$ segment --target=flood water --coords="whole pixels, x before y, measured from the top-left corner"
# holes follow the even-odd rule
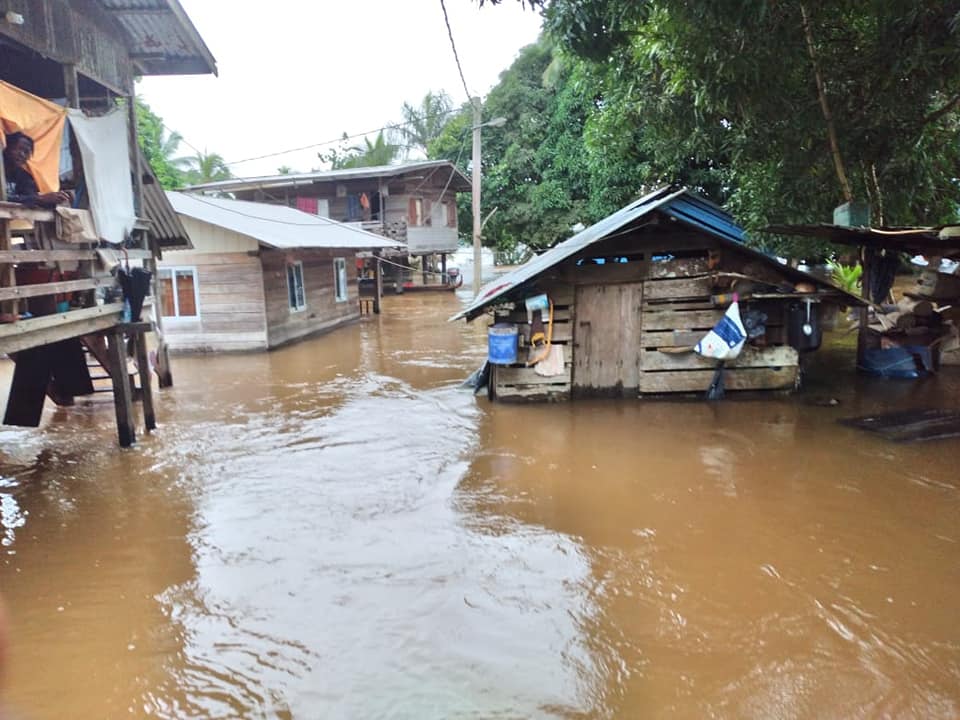
[[[110,396],[50,414],[41,430],[0,429],[0,586],[13,621],[5,699],[16,718],[839,718],[952,718],[960,715],[960,440],[898,446],[836,424],[836,419],[899,407],[959,404],[960,372],[914,383],[857,379],[849,350],[822,353],[807,392],[795,398],[719,402],[604,401],[538,406],[495,406],[457,387],[484,355],[484,326],[446,323],[465,295],[390,297],[378,318],[268,354],[174,359],[176,388],[158,393],[159,430],[127,452],[117,449]],[[830,408],[814,403],[829,396],[841,401]],[[826,368],[840,361],[838,378]]]

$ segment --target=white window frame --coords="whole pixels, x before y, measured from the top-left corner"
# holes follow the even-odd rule
[[[335,302],[346,302],[349,297],[349,293],[348,280],[346,268],[346,258],[338,257],[333,260],[334,278]]]
[[[194,322],[199,320],[201,316],[201,309],[199,293],[199,276],[195,266],[166,266],[158,268],[160,275],[168,270],[171,274],[174,306],[175,315],[163,315],[163,308],[162,297],[156,298],[157,310],[161,315],[164,322],[170,321],[174,323],[183,322]],[[179,294],[177,288],[177,272],[191,272],[193,279],[194,302],[196,310],[196,315],[184,316],[179,315]],[[158,276],[158,280],[163,278]]]
[[[307,305],[305,283],[304,279],[302,261],[286,262],[285,271],[287,290],[288,309],[292,313],[305,312]],[[294,275],[295,279],[299,276],[300,294],[303,304],[291,305],[290,302],[291,294],[296,300],[297,296],[296,288],[291,288],[290,283],[291,274],[289,270],[294,268]]]

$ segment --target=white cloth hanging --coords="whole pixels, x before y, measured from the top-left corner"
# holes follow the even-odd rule
[[[122,243],[132,230],[136,219],[133,197],[127,116],[123,110],[117,109],[100,117],[88,117],[80,110],[70,109],[68,117],[79,148],[83,163],[83,172],[89,199],[90,209],[98,236],[114,244]]]

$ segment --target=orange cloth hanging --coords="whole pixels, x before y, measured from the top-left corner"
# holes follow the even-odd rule
[[[0,80],[0,128],[3,132],[0,136],[0,147],[4,146],[6,133],[21,131],[34,140],[34,152],[26,167],[36,182],[41,193],[59,191],[59,164],[63,130],[66,117],[66,109]]]

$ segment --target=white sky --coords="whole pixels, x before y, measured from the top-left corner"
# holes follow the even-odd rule
[[[458,105],[466,99],[449,43],[439,0],[180,0],[217,60],[219,76],[147,77],[138,84],[138,91],[165,123],[202,151],[218,152],[229,162],[337,138],[345,131],[352,135],[398,121],[404,100],[416,106],[428,90],[446,90]],[[519,49],[537,39],[541,18],[513,0],[480,9],[474,0],[445,0],[466,81],[471,92],[485,95],[515,58]],[[236,176],[274,174],[280,165],[288,165],[301,172],[322,165],[314,149],[230,166]],[[181,144],[181,155],[194,154],[188,145]]]

